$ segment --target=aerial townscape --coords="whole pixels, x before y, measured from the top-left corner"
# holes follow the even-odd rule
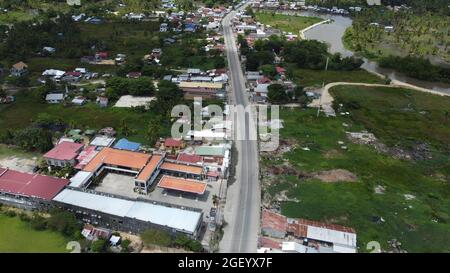
[[[404,253],[450,252],[450,2],[446,0],[215,0],[78,0],[0,0],[0,253],[205,253],[258,253],[262,258],[277,253]]]

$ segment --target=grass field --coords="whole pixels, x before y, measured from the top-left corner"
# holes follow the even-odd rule
[[[299,69],[295,69],[293,72],[293,77],[294,82],[302,86],[321,86],[324,81],[325,84],[333,82],[354,82],[377,83],[383,83],[386,81],[364,70],[348,71],[325,71],[321,70]]]
[[[16,102],[0,109],[0,133],[7,129],[21,129],[27,127],[37,118],[40,113],[46,113],[53,117],[62,119],[67,124],[74,124],[78,127],[83,128],[100,129],[106,127],[112,127],[118,129],[121,127],[123,118],[126,122],[128,127],[135,132],[127,138],[135,141],[146,142],[145,137],[148,125],[153,119],[155,115],[150,112],[146,112],[142,113],[125,108],[118,108],[110,107],[103,109],[92,103],[87,104],[83,106],[73,106],[53,105],[37,102],[35,97],[32,94],[22,93],[17,95]]]
[[[269,25],[274,28],[286,32],[290,32],[293,34],[298,34],[299,31],[305,28],[314,24],[322,21],[321,18],[314,17],[298,16],[291,16],[287,15],[277,14],[266,12],[256,12],[255,15],[257,21],[265,25]]]
[[[402,248],[410,252],[450,252],[450,228],[450,185],[448,181],[450,166],[446,145],[441,140],[441,136],[448,134],[450,127],[445,121],[445,109],[450,106],[450,101],[437,96],[427,96],[414,91],[365,88],[357,90],[341,87],[333,90],[333,94],[342,100],[351,99],[358,102],[362,107],[357,111],[351,110],[351,116],[331,118],[321,117],[317,118],[315,109],[303,110],[292,110],[284,109],[280,112],[285,128],[281,130],[282,139],[294,139],[300,147],[309,147],[309,152],[298,148],[281,156],[295,169],[304,172],[314,172],[323,170],[342,169],[349,170],[357,176],[357,182],[325,183],[313,178],[301,179],[297,176],[284,174],[277,177],[277,183],[273,183],[266,189],[271,195],[286,190],[287,198],[296,198],[300,202],[290,201],[280,203],[282,213],[290,217],[298,217],[341,224],[352,227],[357,231],[359,251],[364,252],[369,241],[378,241],[384,249],[388,249],[387,241],[395,238],[402,243]],[[360,131],[365,128],[375,133],[377,137],[383,140],[390,140],[395,132],[395,143],[412,138],[426,140],[434,145],[433,159],[421,161],[413,161],[399,160],[378,152],[370,146],[354,144],[348,141],[345,135],[345,131]],[[262,161],[263,165],[274,166],[282,166],[284,161],[271,159],[270,162]],[[430,119],[421,119],[416,115],[421,111],[431,111]],[[385,188],[384,194],[375,194],[374,189],[378,184]],[[401,112],[405,104],[412,103],[415,110]],[[421,132],[423,128],[438,128],[439,134],[432,132]],[[347,150],[342,150],[337,141],[344,141]],[[416,196],[410,200],[404,197],[405,193]],[[392,129],[385,123],[392,123],[397,127]],[[348,124],[348,128],[342,126],[344,122]]]
[[[12,156],[23,158],[30,158],[40,156],[36,153],[33,153],[24,151],[18,148],[12,147],[8,147],[7,145],[1,144],[0,145],[0,159],[5,158]]]
[[[28,223],[22,221],[17,217],[12,218],[2,214],[0,214],[0,253],[13,253],[17,252],[22,253],[56,253],[67,252],[66,249],[67,239],[58,233],[50,231],[37,231],[31,228]]]

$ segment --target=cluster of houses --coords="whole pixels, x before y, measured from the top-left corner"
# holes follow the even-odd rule
[[[194,97],[200,97],[203,99],[216,99],[214,98],[222,99],[226,99],[226,86],[228,82],[228,77],[226,69],[216,69],[210,70],[205,72],[199,69],[195,68],[190,68],[184,73],[176,76],[168,75],[164,76],[164,80],[170,81],[177,84],[183,92],[186,99],[194,99]]]
[[[331,8],[323,7],[316,5],[306,5],[306,1],[296,1],[290,2],[275,0],[257,0],[252,2],[252,7],[259,9],[277,10],[284,11],[294,11],[307,10],[316,12],[333,14],[346,15],[350,14],[352,12],[358,12],[362,11],[362,7],[356,6],[345,8],[333,7]]]
[[[261,215],[261,233],[258,244],[258,253],[357,253],[357,242],[355,230],[351,228],[334,224],[329,224],[321,222],[295,218],[289,218],[269,210],[263,209]]]
[[[215,128],[216,138],[212,139],[206,133],[200,136],[196,133],[183,139],[169,138],[161,139],[154,148],[150,149],[138,143],[124,139],[116,140],[114,128],[105,128],[97,132],[93,130],[71,130],[62,138],[43,157],[49,169],[71,166],[77,173],[68,179],[59,178],[33,173],[22,173],[5,168],[0,168],[0,203],[27,209],[44,210],[54,206],[74,212],[79,219],[88,224],[97,225],[112,229],[134,232],[140,232],[150,227],[160,228],[172,233],[181,233],[196,238],[204,220],[202,210],[198,208],[135,198],[114,193],[97,191],[95,186],[109,173],[113,173],[128,176],[133,180],[123,180],[119,183],[131,183],[127,187],[137,194],[146,195],[154,188],[200,198],[205,195],[209,196],[209,184],[227,178],[231,154],[231,146],[225,136],[217,137],[219,129]]]

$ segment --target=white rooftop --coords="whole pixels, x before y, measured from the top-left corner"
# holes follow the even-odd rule
[[[69,186],[74,187],[80,187],[82,186],[91,178],[92,174],[91,172],[79,171],[70,179],[70,183]]]
[[[116,139],[112,137],[102,136],[97,136],[91,141],[90,145],[94,146],[109,147],[112,145],[115,140]]]
[[[190,233],[194,233],[199,223],[202,219],[202,214],[199,212],[192,211],[158,205],[137,201],[132,201],[96,194],[67,189],[65,189],[52,200],[62,203],[97,211],[112,215],[131,218],[153,223],[159,225]]]

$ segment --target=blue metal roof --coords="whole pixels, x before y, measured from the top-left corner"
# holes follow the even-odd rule
[[[139,150],[139,149],[141,145],[140,143],[133,142],[126,140],[128,139],[122,138],[114,145],[114,148],[117,149],[124,150],[135,151]]]

